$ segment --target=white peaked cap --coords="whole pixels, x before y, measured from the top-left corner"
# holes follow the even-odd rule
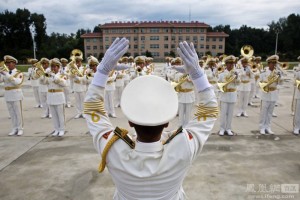
[[[178,98],[176,93],[174,89],[169,82],[160,77],[150,75],[138,77],[131,81],[125,88],[122,94],[121,101],[121,108],[124,114],[128,119],[129,121],[138,125],[150,126],[154,126],[161,125],[167,123],[175,117],[177,113],[178,105]]]

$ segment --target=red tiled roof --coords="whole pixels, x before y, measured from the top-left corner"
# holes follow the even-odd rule
[[[100,28],[129,28],[140,27],[138,28],[147,27],[153,28],[166,27],[170,27],[168,28],[177,27],[192,27],[190,28],[198,27],[207,28],[210,26],[202,22],[194,21],[189,22],[181,21],[139,21],[141,22],[136,21],[134,22],[116,22],[106,23],[102,25],[100,25]]]
[[[86,33],[82,35],[81,34],[81,38],[94,38],[97,37],[95,38],[100,37],[103,35],[100,33]]]
[[[222,36],[225,37],[229,37],[229,35],[223,32],[207,32],[207,37],[218,37]]]

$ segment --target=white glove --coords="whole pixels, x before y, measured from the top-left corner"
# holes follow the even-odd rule
[[[113,70],[116,65],[118,60],[127,52],[129,45],[128,46],[129,42],[126,38],[121,38],[123,39],[116,38],[115,40],[106,52],[101,62],[98,66],[97,69],[101,74],[108,75],[111,70]]]
[[[177,51],[184,63],[185,67],[187,73],[189,73],[192,79],[195,80],[199,78],[203,75],[203,70],[200,68],[199,63],[199,59],[194,47],[193,43],[190,43],[190,45],[185,41],[179,43],[179,48],[178,46]]]
[[[119,70],[124,70],[129,68],[131,67],[127,64],[117,64],[114,69],[118,71]]]

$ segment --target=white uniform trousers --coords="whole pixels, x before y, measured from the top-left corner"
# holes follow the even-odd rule
[[[70,96],[70,87],[64,87],[63,90],[64,88],[64,92],[65,100],[67,105],[71,105]]]
[[[234,108],[235,103],[223,102],[221,100],[220,105],[220,112],[221,110],[220,117],[220,124],[221,130],[227,131],[225,130],[231,130],[231,125],[233,116]]]
[[[116,85],[115,96],[116,96],[115,99],[115,105],[116,107],[120,106],[120,102],[122,93],[124,88],[123,86],[121,87],[117,87]]]
[[[294,102],[295,106],[294,121],[294,129],[300,129],[300,99],[295,99],[295,104]]]
[[[52,113],[52,118],[54,126],[55,131],[64,131],[65,129],[65,120],[64,105],[62,104],[58,105],[49,105],[51,113]]]
[[[42,105],[40,98],[39,90],[39,86],[32,86],[33,92],[35,99],[37,105]]]
[[[179,122],[180,126],[185,127],[188,123],[190,120],[192,110],[194,101],[193,103],[179,103],[179,107],[178,111],[179,117]]]
[[[106,91],[105,89],[105,99],[104,104],[105,102],[105,109],[108,114],[115,115],[114,100],[114,92],[116,91],[112,90]]]
[[[239,91],[238,99],[239,97],[238,104],[238,112],[241,113],[245,113],[248,103],[250,91]]]
[[[129,84],[130,80],[125,80],[124,83],[124,88]]]
[[[274,101],[262,101],[261,104],[260,116],[259,127],[261,129],[267,129],[271,128],[270,125],[272,117],[272,115],[275,105],[276,102]]]
[[[15,131],[24,129],[23,128],[23,124],[22,107],[22,101],[7,101],[6,103],[8,108],[9,114],[11,118],[13,127],[14,132]]]
[[[40,96],[40,100],[43,107],[44,113],[44,115],[48,116],[50,114],[49,105],[47,103],[47,92],[39,92]]]
[[[250,90],[249,96],[248,103],[251,103],[253,98],[256,91],[254,90],[256,90],[256,86],[255,83],[251,83],[251,92]]]
[[[83,104],[85,96],[85,92],[74,92],[75,100],[75,106],[78,114],[83,114]]]

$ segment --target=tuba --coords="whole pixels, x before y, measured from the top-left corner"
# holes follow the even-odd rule
[[[46,72],[42,65],[40,61],[36,63],[32,66],[36,67],[35,71],[35,75],[36,79],[41,77],[42,76],[49,77],[51,76],[47,73]]]
[[[83,60],[83,55],[82,51],[78,49],[74,49],[74,51],[73,49],[70,55],[70,60],[75,60],[75,57],[78,56],[82,58]]]
[[[9,72],[9,70],[7,66],[5,65],[4,61],[1,61],[0,64],[0,72]]]
[[[228,78],[227,82],[223,83],[219,83],[218,81],[217,85],[219,88],[221,92],[226,92],[226,86],[233,82],[236,78],[237,76],[234,70],[231,70],[229,75]]]
[[[68,65],[69,70],[71,75],[76,76],[83,77],[83,75],[79,70],[75,63],[75,59],[71,61]]]
[[[267,79],[269,79],[268,82],[259,82],[259,86],[262,91],[266,93],[270,92],[269,91],[269,86],[273,83],[277,81],[278,81],[279,77],[280,77],[279,75],[275,75],[275,69],[270,76],[271,77]]]
[[[248,58],[248,59],[252,57],[254,53],[254,50],[252,46],[250,45],[246,45],[242,46],[242,47],[240,51],[242,56]]]
[[[284,63],[279,63],[280,66],[282,70],[287,70],[289,67],[289,63],[287,62],[282,62]]]

